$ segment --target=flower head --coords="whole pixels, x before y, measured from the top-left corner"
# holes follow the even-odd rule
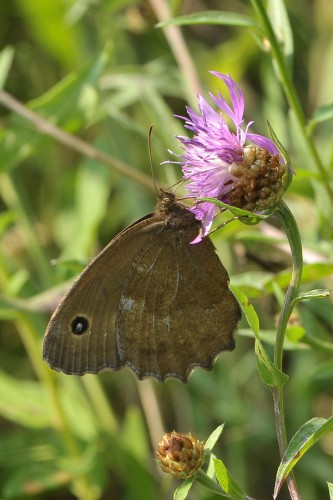
[[[229,75],[225,75],[212,71],[211,73],[221,79],[226,85],[230,95],[231,107],[219,92],[217,96],[210,93],[211,99],[222,112],[215,111],[200,94],[198,97],[199,115],[187,106],[188,117],[178,117],[185,121],[185,127],[194,133],[193,138],[178,136],[184,150],[181,163],[184,179],[189,181],[186,188],[189,197],[199,198],[212,197],[225,203],[250,211],[260,213],[272,207],[281,198],[283,191],[283,177],[287,169],[276,145],[272,140],[260,135],[249,133],[249,128],[253,122],[245,124],[243,119],[244,109],[244,97],[240,88]],[[190,209],[203,224],[202,234],[194,242],[200,241],[202,236],[207,235],[215,217],[216,204],[199,201]],[[229,117],[234,125],[234,131],[230,130],[228,125],[223,117],[223,113]],[[248,140],[253,144],[245,144]]]
[[[202,466],[206,459],[204,448],[204,443],[200,441],[192,435],[192,433],[183,434],[173,431],[174,432],[164,434],[162,439],[158,445],[158,450],[156,454],[161,467],[164,472],[172,474],[174,478],[182,479],[193,476]]]

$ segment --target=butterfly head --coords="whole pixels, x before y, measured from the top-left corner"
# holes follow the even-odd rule
[[[164,221],[166,227],[170,227],[174,229],[179,229],[193,227],[200,225],[200,221],[197,221],[194,215],[187,206],[177,200],[176,196],[172,193],[167,191],[162,190],[160,196],[159,201],[155,210],[155,215],[160,219]]]

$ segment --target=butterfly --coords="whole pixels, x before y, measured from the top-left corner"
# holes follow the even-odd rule
[[[185,383],[195,366],[210,370],[221,351],[234,349],[235,344],[233,335],[241,315],[238,302],[228,288],[229,276],[217,255],[210,239],[206,236],[200,243],[191,244],[200,231],[201,224],[183,203],[178,201],[173,193],[162,190],[155,211],[138,220],[118,234],[90,263],[78,277],[55,311],[47,327],[43,345],[43,358],[52,369],[69,374],[81,375],[129,367],[140,380],[149,376],[162,382],[171,377]]]

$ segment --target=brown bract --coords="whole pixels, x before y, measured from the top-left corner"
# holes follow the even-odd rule
[[[235,206],[253,212],[261,212],[273,207],[281,197],[283,193],[283,178],[287,168],[280,161],[278,154],[271,155],[267,150],[254,146],[246,146],[244,149],[244,160],[242,164],[233,164],[229,169],[232,174],[238,179],[229,195],[230,205]]]
[[[202,466],[206,460],[204,448],[204,443],[200,441],[191,433],[183,434],[173,431],[173,432],[164,434],[162,439],[158,445],[158,449],[156,453],[157,458],[163,471],[170,474],[174,477],[180,479],[193,476]]]

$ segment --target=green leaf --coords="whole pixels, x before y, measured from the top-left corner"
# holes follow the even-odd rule
[[[71,475],[68,471],[56,469],[53,463],[48,462],[44,463],[28,463],[21,467],[16,469],[6,480],[2,491],[6,499],[17,498],[27,498],[27,496],[38,495],[48,490],[62,487],[67,484],[73,479]]]
[[[8,420],[30,428],[43,428],[49,426],[51,419],[51,410],[45,399],[45,394],[40,384],[33,381],[15,379],[4,372],[0,370],[0,414]]]
[[[300,458],[321,438],[328,433],[333,431],[333,416],[328,419],[320,418],[314,418],[304,424],[295,434],[290,441],[286,451],[278,469],[276,479],[274,493],[274,499],[276,498],[286,478]]]
[[[251,329],[253,332],[256,339],[255,344],[255,351],[257,358],[257,365],[259,374],[262,380],[266,385],[280,387],[288,380],[288,376],[275,367],[267,354],[262,344],[259,333],[259,319],[252,305],[248,300],[245,294],[239,289],[230,285],[230,289],[236,297],[240,304],[243,312]]]
[[[185,500],[191,488],[194,481],[194,477],[190,477],[182,482],[179,487],[175,490],[173,498],[175,500]]]
[[[282,47],[286,60],[290,68],[291,67],[294,52],[294,48],[292,32],[287,11],[284,0],[269,0],[267,4],[269,17],[276,36],[279,43]]]
[[[97,95],[99,78],[108,58],[108,52],[103,52],[93,63],[80,72],[71,74],[67,76],[53,87],[46,93],[37,99],[28,103],[27,107],[42,115],[53,123],[71,132],[76,132],[85,125],[95,111],[97,101],[91,98],[91,91]],[[1,161],[0,170],[6,170],[14,167],[19,163],[33,154],[43,143],[46,139],[46,135],[39,133],[29,125],[25,119],[13,113],[10,118],[7,128],[1,131],[0,151]],[[89,101],[86,102],[87,91],[90,96]]]
[[[316,298],[325,298],[331,295],[331,291],[326,289],[318,289],[316,290],[311,290],[311,291],[300,294],[292,301],[292,307],[295,307],[300,301]]]
[[[62,219],[59,218],[57,229],[60,238],[67,239],[66,244],[61,256],[63,258],[69,258],[81,259],[93,255],[97,230],[101,221],[105,215],[108,197],[110,192],[109,181],[109,169],[95,160],[89,159],[84,159],[79,169],[77,179],[75,196],[76,200],[76,208],[75,217],[69,222],[67,213],[64,213]]]
[[[257,365],[260,376],[262,380],[266,385],[271,386],[280,387],[286,383],[289,377],[274,366],[263,347],[261,341],[256,340],[255,347],[255,351],[257,358]]]
[[[221,486],[215,480],[210,477],[201,469],[200,469],[195,476],[195,480],[200,484],[206,488],[208,490],[224,498],[230,498],[221,488]]]
[[[121,432],[119,435],[120,442],[123,448],[127,450],[140,461],[143,463],[147,462],[150,458],[150,454],[149,441],[145,424],[142,413],[137,407],[130,405],[122,419],[122,427]]]
[[[66,65],[71,66],[82,57],[84,46],[84,41],[81,30],[77,29],[64,20],[67,8],[67,4],[57,0],[49,0],[46,2],[43,0],[35,0],[31,3],[24,0],[19,0],[16,5],[19,15],[25,18],[25,29],[30,30],[31,35],[43,48],[47,52],[54,58]]]
[[[205,443],[204,448],[207,451],[211,451],[214,447],[216,443],[220,437],[223,431],[224,426],[225,424],[223,423],[214,430],[208,438]]]
[[[40,494],[49,490],[59,488],[71,482],[80,476],[90,474],[89,478],[97,492],[101,493],[101,484],[103,481],[103,474],[92,474],[94,467],[98,468],[100,472],[103,472],[103,464],[99,457],[95,446],[90,446],[78,456],[73,458],[63,458],[60,456],[55,456],[50,459],[42,458],[38,460],[33,456],[30,463],[25,462],[22,466],[15,468],[13,473],[9,475],[2,491],[6,498],[25,498],[29,496]]]
[[[327,482],[329,492],[330,498],[330,500],[333,500],[333,484],[329,482]]]
[[[73,434],[80,438],[88,441],[95,438],[97,430],[96,416],[84,389],[81,380],[76,377],[69,377],[64,374],[58,374],[57,378],[59,381],[63,378],[63,384],[61,388],[61,395],[63,407],[68,426]],[[77,417],[78,413],[80,416],[79,420]],[[75,405],[72,404],[75,399]]]
[[[8,420],[29,428],[46,428],[50,426],[55,418],[52,412],[52,407],[47,400],[43,387],[35,381],[22,380],[11,377],[4,372],[0,370],[0,414]],[[69,378],[62,374],[58,378],[66,379],[66,383],[62,386],[61,393],[62,401],[68,425],[73,433],[79,437],[87,440],[96,435],[95,415],[88,401],[80,380],[76,378]],[[80,419],[76,418],[79,412]],[[75,399],[75,406],[72,404]]]
[[[232,278],[233,287],[234,286],[241,288],[242,290],[249,299],[257,298],[258,297],[262,298],[265,292],[265,286],[267,281],[272,279],[273,274],[265,271],[249,271],[241,274],[234,275]]]
[[[214,458],[214,465],[215,469],[216,477],[223,490],[227,493],[230,498],[237,499],[245,499],[246,495],[242,489],[238,484],[233,478],[228,470],[224,464],[221,460]]]
[[[309,135],[311,134],[317,124],[322,122],[327,121],[333,118],[333,102],[332,102],[322,105],[316,109],[311,120],[309,121],[308,126],[308,131]]]
[[[0,91],[2,90],[5,84],[13,59],[14,55],[14,51],[13,47],[7,46],[0,53]]]
[[[259,333],[259,319],[254,308],[244,293],[238,288],[229,284],[230,289],[237,299],[240,305],[248,323],[254,334],[256,338],[260,340]]]
[[[47,92],[37,99],[30,102],[28,107],[37,112],[42,112],[43,115],[52,119],[52,123],[56,123],[66,129],[72,131],[79,130],[82,125],[91,118],[97,103],[96,99],[91,97],[91,92],[96,96],[99,88],[99,79],[106,64],[109,58],[109,50],[108,47],[88,66],[79,72],[70,74],[54,86]]]
[[[206,24],[249,27],[253,28],[260,29],[260,27],[253,18],[248,16],[237,13],[231,12],[215,11],[204,11],[182,16],[177,17],[161,23],[157,24],[157,27],[164,27],[172,25],[183,25]]]

